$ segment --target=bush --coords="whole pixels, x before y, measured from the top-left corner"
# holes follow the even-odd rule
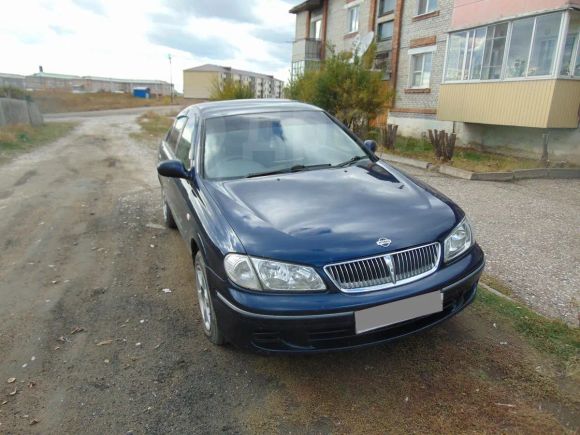
[[[246,85],[230,78],[227,78],[221,81],[218,79],[214,81],[212,87],[212,91],[210,95],[210,100],[224,100],[247,99],[251,99],[255,97],[254,92],[250,85]]]
[[[352,130],[361,136],[367,135],[370,122],[386,109],[393,95],[392,91],[382,79],[382,72],[371,70],[376,49],[374,43],[362,57],[346,52],[336,53],[330,48],[330,55],[321,65],[320,69],[307,71],[302,75],[290,82],[284,91],[287,97],[313,104],[324,109],[339,119]]]
[[[0,98],[11,98],[15,99],[31,101],[32,99],[31,94],[24,90],[18,88],[7,86],[9,87],[0,87]]]

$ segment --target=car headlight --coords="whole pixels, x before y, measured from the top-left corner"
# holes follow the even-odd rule
[[[475,242],[474,234],[470,222],[466,216],[451,232],[444,242],[444,261],[448,262],[457,257],[468,250]]]
[[[225,257],[224,264],[226,272],[230,280],[241,287],[253,290],[294,291],[310,291],[325,290],[325,285],[321,278],[313,268],[305,266],[258,258],[237,254],[229,254]]]

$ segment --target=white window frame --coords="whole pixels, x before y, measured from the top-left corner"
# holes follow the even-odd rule
[[[359,33],[360,23],[360,3],[356,2],[358,3],[349,4],[347,8],[347,26],[346,33],[349,34]],[[356,10],[357,8],[356,19],[356,29],[351,29],[351,14],[355,8]]]
[[[410,89],[429,89],[431,85],[432,76],[433,68],[433,58],[437,48],[435,44],[434,46],[420,47],[408,50],[409,62],[408,87]],[[413,77],[414,73],[413,66],[413,56],[430,53],[432,56],[431,68],[431,72],[430,80],[428,86],[413,86]],[[424,58],[423,60],[421,73],[424,74]]]
[[[450,34],[448,34],[445,50],[445,56],[442,83],[478,83],[483,82],[487,83],[494,82],[502,82],[564,78],[577,79],[580,77],[560,76],[560,69],[567,30],[570,15],[568,11],[550,11],[552,12],[546,13],[491,23],[481,26],[460,30],[452,33],[470,32],[479,28],[500,24],[507,21],[508,25],[501,71],[499,79],[491,79],[487,80],[477,79],[455,80],[446,80],[448,58],[449,54]],[[529,76],[528,73],[531,54],[533,49],[537,18],[546,15],[552,14],[561,12],[560,31],[557,40],[555,58],[550,74],[534,76]],[[525,76],[521,77],[507,77],[507,66],[512,37],[513,25],[514,22],[525,18],[534,18],[534,22],[530,46],[528,52],[528,57]],[[463,69],[465,66],[465,58],[464,56]],[[468,36],[466,44],[470,41]],[[483,56],[485,57],[485,48]],[[463,77],[464,71],[461,72]]]
[[[572,68],[571,70],[573,74],[569,75],[564,75],[560,73],[564,53],[565,43],[568,34],[570,22],[572,18],[572,14],[568,11],[566,11],[567,18],[564,24],[564,28],[562,34],[563,42],[560,47],[561,49],[557,61],[556,72],[559,79],[577,80],[580,79],[580,75],[575,75],[574,73],[576,65],[580,57],[580,36],[576,39],[572,54],[570,61]],[[580,14],[580,12],[576,13]]]
[[[419,16],[426,15],[433,12],[439,10],[438,0],[426,0],[426,7],[425,12],[421,12],[419,9],[420,9],[420,0],[417,0],[416,9],[416,16]],[[435,6],[432,6],[433,3],[435,3]]]

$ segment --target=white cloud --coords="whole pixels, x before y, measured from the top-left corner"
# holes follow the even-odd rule
[[[224,18],[214,17],[216,11],[190,8],[176,19],[170,15],[175,13],[179,2],[166,3],[153,0],[93,0],[21,0],[10,4],[0,15],[0,39],[2,43],[2,55],[0,59],[0,72],[30,74],[37,71],[40,64],[46,72],[113,77],[169,80],[168,54],[172,55],[173,78],[178,90],[182,89],[182,70],[204,63],[215,63],[274,75],[287,80],[290,65],[291,45],[294,29],[294,16],[288,13],[289,2],[282,0],[256,0],[250,12],[245,10],[238,21],[233,9]]]

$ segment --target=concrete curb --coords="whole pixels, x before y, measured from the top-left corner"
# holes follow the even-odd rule
[[[433,165],[429,162],[408,158],[390,154],[384,153],[378,153],[377,156],[385,160],[392,162],[403,164],[414,167],[427,170]]]
[[[477,285],[499,297],[503,298],[512,302],[516,304],[520,304],[521,303],[504,294],[484,283],[480,280]]]
[[[473,172],[443,164],[438,166],[428,162],[386,153],[377,153],[379,157],[389,162],[398,163],[421,169],[440,172],[442,174],[461,179],[477,181],[495,181],[502,182],[527,179],[540,179],[544,178],[551,179],[580,179],[580,168],[548,168],[520,169],[504,172]]]

